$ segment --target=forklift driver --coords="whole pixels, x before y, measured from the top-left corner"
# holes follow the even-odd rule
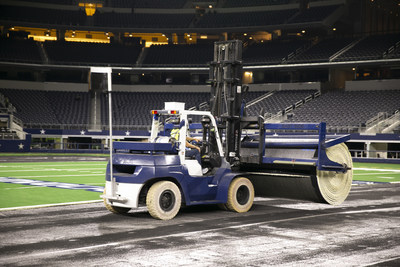
[[[197,146],[191,143],[190,142],[194,141],[198,143],[201,141],[200,139],[187,136],[186,139],[186,147],[185,156],[194,159],[196,159],[201,166],[201,160],[200,147]],[[179,128],[175,128],[171,130],[170,137],[175,142],[180,139],[179,138],[179,132],[181,127],[183,127],[185,122],[182,120],[179,125]]]

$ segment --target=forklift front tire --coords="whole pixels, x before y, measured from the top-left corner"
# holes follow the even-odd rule
[[[249,179],[243,177],[239,177],[232,180],[228,190],[228,200],[226,204],[227,208],[231,211],[240,213],[247,212],[252,207],[254,199],[254,189],[253,185]]]
[[[165,220],[169,220],[175,217],[179,211],[181,206],[181,195],[180,190],[176,184],[172,182],[168,181],[161,181],[152,185],[149,190],[146,197],[146,204],[149,212],[152,217],[156,219]]]

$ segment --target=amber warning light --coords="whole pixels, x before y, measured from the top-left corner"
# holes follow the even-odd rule
[[[179,114],[179,111],[177,110],[152,110],[151,113],[153,115],[162,114],[166,115],[167,114]]]

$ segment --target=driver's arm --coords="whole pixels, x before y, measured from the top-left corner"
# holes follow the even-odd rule
[[[199,147],[192,144],[187,141],[186,142],[186,147],[194,149],[197,149],[200,153],[200,148]]]
[[[192,138],[194,137],[187,136],[186,139],[188,141],[193,141],[200,142],[201,140],[197,138]]]

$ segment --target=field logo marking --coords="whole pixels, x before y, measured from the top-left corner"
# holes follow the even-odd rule
[[[64,183],[58,182],[54,182],[35,180],[25,179],[21,179],[9,177],[0,177],[0,182],[6,183],[17,184],[27,185],[34,186],[47,187],[65,189],[80,190],[84,190],[94,192],[103,192],[104,188],[104,187],[100,186],[96,186],[81,184]]]

